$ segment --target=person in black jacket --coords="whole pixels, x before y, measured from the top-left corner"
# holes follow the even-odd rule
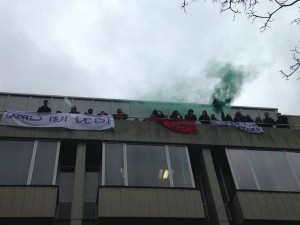
[[[270,117],[268,112],[266,112],[264,113],[265,119],[264,117],[262,126],[265,127],[274,127],[272,126],[276,124],[275,120],[271,117]]]
[[[166,117],[162,111],[156,109],[155,108],[150,116],[150,118],[166,118]]]
[[[290,128],[289,124],[288,119],[286,116],[282,115],[280,114],[282,113],[277,113],[276,127],[279,128]]]
[[[75,114],[81,114],[79,113],[81,112],[77,111],[77,107],[76,106],[72,106],[71,109],[72,110],[68,113]]]
[[[225,118],[225,115],[223,111],[222,111],[221,115],[222,121],[228,121],[233,122],[233,120],[230,114],[227,114]]]
[[[189,114],[185,115],[185,120],[192,120],[196,121],[197,119],[196,115],[194,114],[192,109],[190,109],[189,108],[188,113]]]
[[[203,111],[200,117],[199,118],[199,122],[200,120],[201,124],[210,124],[210,117],[209,117],[207,112],[208,111],[204,110]]]
[[[37,111],[37,112],[42,113],[50,113],[51,112],[51,108],[48,107],[48,100],[44,100],[43,102],[43,106],[39,107]]]
[[[170,117],[172,119],[178,120],[182,120],[183,118],[180,113],[176,110],[175,109]]]

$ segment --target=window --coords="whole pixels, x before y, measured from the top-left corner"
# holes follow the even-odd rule
[[[245,150],[239,150],[227,149],[226,152],[231,170],[235,183],[237,189],[257,190],[272,191],[276,191],[299,192],[299,181],[300,169],[299,165],[300,159],[300,154],[292,152],[267,151]]]
[[[195,187],[188,152],[186,146],[151,145],[128,144],[114,143],[103,143],[103,154],[102,158],[105,159],[102,165],[103,168],[102,173],[102,184],[105,185],[131,186],[156,187],[189,187],[187,188]]]
[[[0,140],[0,185],[55,185],[57,166],[59,147],[59,142],[41,141],[20,141]]]

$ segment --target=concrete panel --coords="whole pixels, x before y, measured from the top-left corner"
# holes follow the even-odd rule
[[[83,218],[84,200],[84,186],[85,166],[86,146],[84,143],[78,143],[77,146],[76,162],[74,178],[74,185],[72,206],[71,213],[71,221],[81,220]]]
[[[300,220],[299,216],[300,214],[300,193],[280,193],[274,192],[242,191],[238,191],[234,196],[229,206],[232,213],[237,224],[243,224],[242,221],[268,221],[274,220],[275,221],[295,221]]]
[[[0,218],[11,217],[23,218],[28,217],[32,217],[47,218],[51,217],[54,218],[55,214],[57,194],[58,194],[58,188],[53,186],[54,187],[42,187],[20,186],[0,186],[0,194],[1,198],[0,205]]]
[[[149,188],[109,187],[99,187],[98,202],[98,217],[139,217],[156,218],[160,217],[171,218],[193,218],[204,219],[205,217],[201,196],[199,190],[187,189],[173,189]],[[186,200],[186,196],[189,196],[188,201]]]

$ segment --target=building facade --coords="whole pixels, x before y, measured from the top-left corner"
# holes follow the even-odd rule
[[[176,109],[184,115],[191,107],[199,118],[203,109],[213,113],[209,105],[101,99],[71,97],[67,99],[61,96],[41,96],[25,94],[0,93],[0,106],[1,116],[6,110],[21,111],[35,111],[46,98],[53,112],[69,112],[71,107],[67,104],[76,105],[79,111],[83,113],[92,108],[96,114],[102,110],[112,115],[119,107],[130,116],[127,120],[115,120],[115,129],[96,131],[85,131],[60,128],[38,128],[0,125],[0,224],[59,224],[63,225],[114,224],[189,224],[212,225],[300,224],[300,131],[297,126],[300,122],[298,116],[289,116],[291,128],[263,127],[264,132],[259,134],[247,133],[236,128],[202,124],[197,124],[197,134],[185,134],[173,132],[154,122],[144,121],[151,113],[153,109],[159,109],[169,116]],[[271,108],[231,107],[224,111],[233,115],[238,110],[245,114],[249,114],[254,118],[262,115],[266,110],[275,119],[278,110]]]

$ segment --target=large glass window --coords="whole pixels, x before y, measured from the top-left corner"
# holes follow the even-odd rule
[[[128,185],[131,186],[145,186],[166,187],[170,186],[169,174],[166,156],[165,147],[163,146],[158,146],[136,145],[127,145],[127,163]]]
[[[194,183],[190,163],[187,147],[183,146],[151,145],[128,144],[112,143],[104,143],[103,153],[103,157],[105,160],[102,165],[103,169],[103,174],[102,185],[115,185],[161,187],[195,187]]]
[[[275,151],[266,151],[244,150],[227,149],[226,152],[235,183],[237,189],[260,190],[271,191],[278,191],[297,192],[300,190],[299,186],[300,162],[300,154],[296,153]]]
[[[56,176],[57,165],[59,146],[59,142],[39,141],[16,141],[0,140],[0,185],[28,185],[32,184],[45,185],[54,185]]]

